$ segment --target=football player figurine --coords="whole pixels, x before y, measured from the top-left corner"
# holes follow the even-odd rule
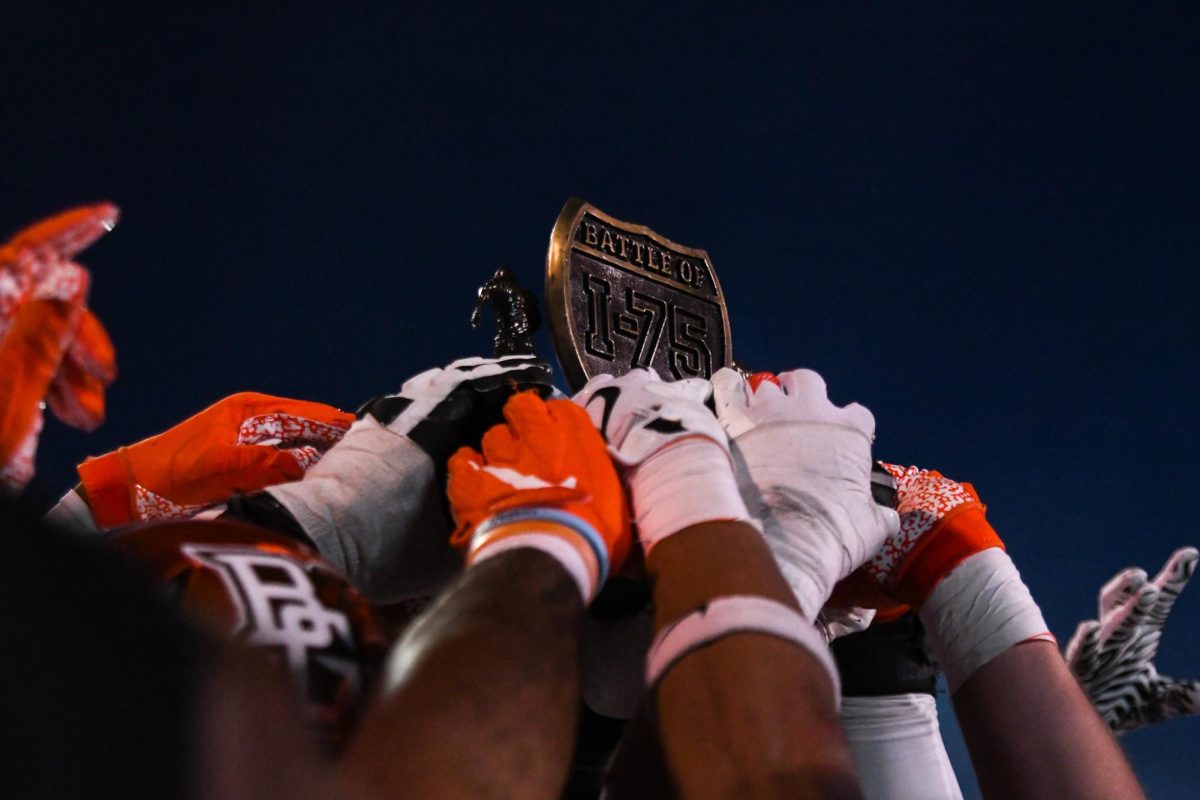
[[[519,285],[512,271],[502,266],[494,274],[477,292],[477,300],[471,316],[472,327],[479,327],[485,304],[490,302],[496,317],[497,332],[494,339],[494,355],[498,358],[503,356],[533,354],[532,334],[540,327],[540,314],[535,295]]]

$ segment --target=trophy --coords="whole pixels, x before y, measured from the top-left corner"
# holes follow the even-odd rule
[[[664,380],[711,376],[715,370],[728,366],[747,374],[747,370],[733,362],[727,306],[713,264],[705,250],[680,245],[644,226],[619,220],[576,198],[568,199],[551,233],[546,270],[546,294],[552,340],[568,386],[576,392],[595,374],[621,375],[635,368],[653,367]],[[891,507],[895,502],[895,482],[878,462],[872,472],[872,494],[878,503]]]
[[[547,255],[546,296],[552,341],[568,386],[576,392],[595,374],[620,375],[637,368],[653,368],[665,380],[710,376],[726,365],[747,374],[747,370],[733,362],[728,314],[722,289],[708,253],[701,249],[683,246],[642,225],[621,221],[574,197],[566,202],[554,226]],[[496,356],[534,353],[532,335],[541,322],[535,295],[518,285],[512,271],[502,267],[478,291],[471,325],[478,326],[485,304],[492,304],[498,329],[493,343]],[[891,507],[895,502],[895,482],[878,462],[872,472],[872,493],[878,503]]]
[[[574,392],[590,378],[601,373],[620,375],[632,369],[653,367],[664,380],[698,377],[708,378],[719,368],[732,365],[730,326],[723,293],[709,255],[703,250],[680,245],[646,227],[616,219],[576,197],[566,202],[553,229],[547,259],[546,294],[551,334],[564,377]]]

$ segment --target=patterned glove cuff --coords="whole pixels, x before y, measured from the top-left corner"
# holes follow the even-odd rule
[[[968,557],[991,548],[1005,549],[1003,542],[985,517],[983,504],[970,502],[952,509],[926,534],[918,539],[912,549],[899,565],[894,580],[893,591],[898,598],[918,608],[934,590],[939,582]]]

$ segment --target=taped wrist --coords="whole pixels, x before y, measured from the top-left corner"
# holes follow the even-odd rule
[[[954,692],[979,668],[1017,644],[1031,640],[1055,641],[1039,609],[1009,556],[997,547],[969,556],[937,585],[919,612],[937,660],[943,667],[950,691]]]
[[[604,540],[591,524],[575,514],[552,508],[530,507],[510,510],[489,518],[474,529],[467,555],[468,566],[510,550],[529,547],[541,550],[557,560],[577,584],[585,605],[590,603],[607,577],[609,569],[609,556]]]
[[[661,540],[693,525],[711,521],[750,521],[750,516],[739,492],[729,455],[720,445],[704,437],[694,437],[677,442],[652,456],[629,473],[628,479],[637,534],[646,554]]]
[[[287,511],[325,558],[373,601],[393,600],[421,587],[420,565],[406,562],[406,556],[420,559],[435,570],[441,570],[453,554],[445,540],[450,528],[435,481],[434,465],[427,453],[406,437],[383,428],[370,416],[355,423],[346,435],[299,481],[273,486],[265,490]],[[435,552],[425,544],[437,540],[440,550]]]
[[[760,633],[791,641],[805,649],[818,659],[830,679],[836,704],[840,703],[840,679],[827,643],[816,627],[793,608],[761,596],[735,595],[715,599],[660,631],[651,645],[647,658],[646,684],[652,690],[668,671],[690,652],[727,636],[740,633]]]

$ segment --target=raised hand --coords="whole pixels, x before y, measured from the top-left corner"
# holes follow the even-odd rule
[[[323,404],[247,392],[228,396],[165,432],[80,464],[78,470],[96,525],[105,529],[154,520],[188,518],[210,504],[225,502],[232,494],[256,491],[272,485],[300,479],[328,448],[340,441],[354,420],[353,415]]]
[[[41,402],[46,401],[55,415],[68,425],[86,430],[96,428],[104,419],[104,389],[115,378],[115,353],[106,331],[85,305],[91,276],[72,258],[115,225],[118,214],[116,207],[105,203],[64,212],[27,228],[0,247],[0,487],[18,491],[32,478],[37,442],[43,423]]]
[[[630,546],[629,521],[622,489],[602,441],[585,412],[569,400],[544,401],[531,391],[514,395],[503,408],[505,422],[490,429],[483,437],[481,451],[463,447],[450,459],[448,493],[457,528],[452,543],[468,551],[468,561],[478,560],[482,554],[517,544],[542,547],[562,561],[578,582],[585,600],[590,600],[611,571],[619,571]]]
[[[860,404],[836,407],[828,399],[824,380],[810,369],[785,372],[775,380],[763,380],[755,387],[734,370],[722,369],[712,377],[718,419],[731,437],[741,491],[752,516],[759,520],[776,560],[809,618],[813,620],[837,583],[874,555],[898,526],[896,513],[875,503],[870,492],[871,444],[874,433],[874,416]]]
[[[666,383],[652,370],[634,370],[618,378],[607,375],[595,376],[573,399],[584,408],[607,443],[612,459],[623,467],[623,477],[628,484],[638,538],[647,555],[658,542],[695,524],[714,521],[748,521],[747,510],[737,491],[726,433],[705,404],[711,393],[709,381],[694,379]]]
[[[1143,569],[1131,568],[1120,571],[1102,587],[1099,594],[1099,619],[1081,622],[1064,650],[1068,665],[1111,730],[1119,734],[1178,717],[1200,714],[1200,681],[1176,679],[1159,674],[1153,663],[1167,617],[1175,601],[1194,573],[1200,554],[1195,547],[1186,547],[1175,551],[1152,581]]]
[[[428,593],[461,567],[461,559],[448,543],[450,528],[445,501],[445,463],[458,447],[477,446],[484,432],[501,419],[505,400],[521,389],[550,393],[550,366],[530,355],[497,358],[465,358],[419,374],[405,382],[398,394],[379,397],[365,404],[347,433],[302,480],[269,487],[270,502],[255,495],[246,502],[257,507],[247,513],[268,515],[293,528],[268,507],[279,504],[297,527],[334,565],[345,571],[360,590],[379,603]]]

